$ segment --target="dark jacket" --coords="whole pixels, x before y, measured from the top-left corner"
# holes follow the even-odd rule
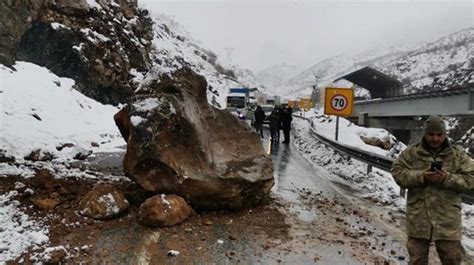
[[[290,110],[288,108],[284,108],[281,113],[282,113],[280,117],[281,117],[281,122],[283,131],[284,130],[290,130],[291,128],[292,115]]]
[[[275,110],[274,109],[270,115],[269,120],[270,129],[271,131],[275,131],[279,130],[280,125],[280,121],[278,112]]]
[[[259,106],[258,106],[255,112],[255,122],[261,124],[263,123],[265,118],[265,114],[261,107]]]

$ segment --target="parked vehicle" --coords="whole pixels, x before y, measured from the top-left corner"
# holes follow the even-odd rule
[[[261,107],[265,114],[264,124],[268,124],[269,122],[269,117],[271,113],[275,107],[276,106],[265,104],[267,105],[261,105]]]
[[[233,114],[240,119],[245,119],[247,106],[248,102],[248,94],[244,93],[243,93],[233,92],[235,93],[230,93],[227,97],[226,105],[226,109],[230,111]]]

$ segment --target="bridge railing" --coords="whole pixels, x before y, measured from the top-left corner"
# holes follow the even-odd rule
[[[377,103],[378,104],[385,102],[400,101],[407,100],[424,98],[439,97],[443,97],[456,95],[469,94],[474,92],[472,88],[458,88],[456,89],[442,90],[438,91],[420,92],[408,94],[400,95],[392,97],[384,98],[355,101],[353,105],[360,105]]]
[[[368,171],[370,171],[371,167],[375,167],[387,172],[391,172],[391,169],[394,159],[392,158],[373,153],[351,146],[338,142],[321,135],[316,132],[314,124],[310,119],[295,115],[297,117],[308,121],[311,125],[311,134],[316,138],[325,144],[338,151],[355,159],[365,163],[368,165]],[[474,192],[469,192],[471,193],[461,194],[462,199],[463,203],[474,204]]]

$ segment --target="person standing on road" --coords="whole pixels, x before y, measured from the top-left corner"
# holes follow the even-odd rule
[[[283,143],[288,144],[290,143],[290,135],[292,116],[291,110],[287,105],[286,107],[282,109],[281,119],[281,123],[284,135],[284,139]]]
[[[271,113],[269,119],[269,123],[271,139],[272,142],[278,142],[278,137],[280,126],[280,115],[278,112],[277,108],[274,108]]]
[[[407,232],[408,238],[407,247],[409,254],[409,264],[414,265],[428,264],[429,247],[431,240],[435,242],[437,252],[443,265],[457,265],[461,263],[464,251],[461,242],[461,200],[460,193],[474,190],[474,162],[461,147],[455,146],[449,143],[446,133],[446,127],[442,118],[438,116],[431,116],[426,120],[423,139],[418,143],[410,146],[400,154],[393,164],[392,169],[392,176],[400,187],[408,189],[406,219]]]
[[[260,132],[261,138],[264,138],[263,131],[263,125],[265,117],[265,114],[261,106],[257,106],[257,107],[254,114],[255,116],[255,127],[257,132]]]

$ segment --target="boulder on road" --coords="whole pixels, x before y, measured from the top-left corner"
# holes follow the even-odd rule
[[[183,68],[170,75],[162,75],[159,80],[153,80],[146,84],[139,95],[114,116],[115,121],[128,145],[123,164],[125,175],[136,181],[147,190],[156,193],[176,194],[181,196],[193,206],[206,209],[230,208],[235,209],[254,205],[269,193],[274,183],[273,176],[273,166],[270,158],[265,153],[259,136],[247,126],[240,122],[228,111],[217,109],[208,104],[206,95],[207,85],[206,80],[189,69]]]

